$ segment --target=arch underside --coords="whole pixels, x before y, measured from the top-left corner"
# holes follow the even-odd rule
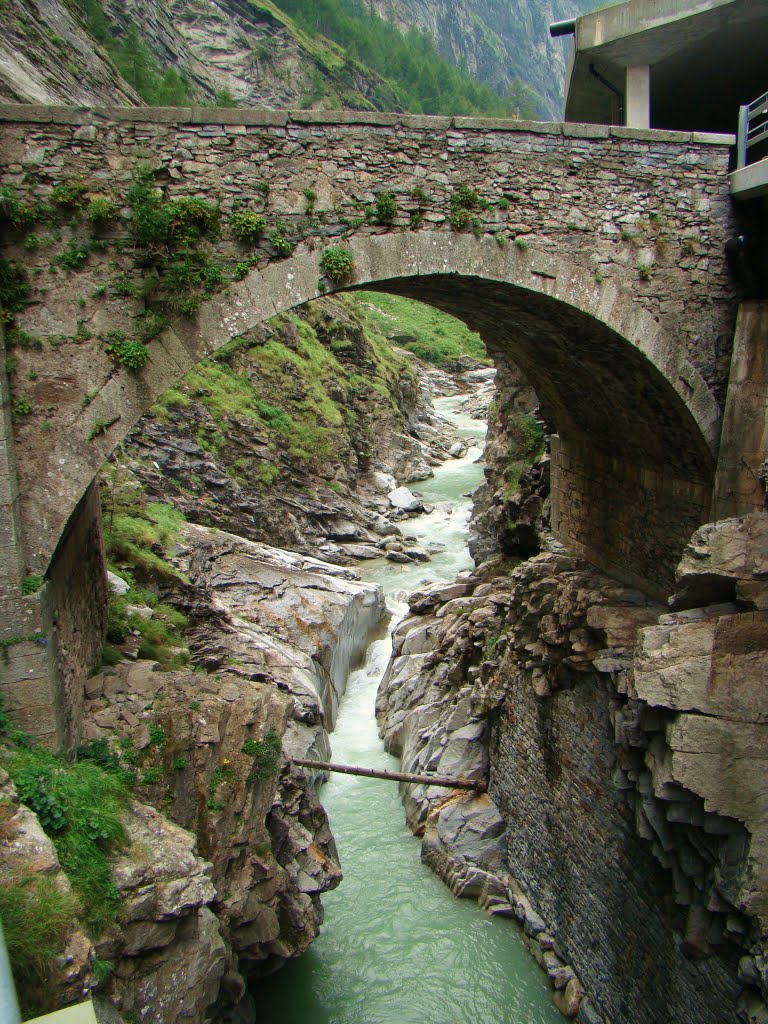
[[[375,288],[429,303],[465,321],[480,334],[495,361],[511,360],[523,373],[538,395],[545,418],[562,439],[578,437],[609,455],[618,454],[627,461],[694,482],[711,484],[715,460],[702,431],[667,378],[636,348],[601,321],[550,296],[484,279],[441,275],[416,278],[400,278],[377,283]]]
[[[494,241],[443,231],[353,237],[347,244],[355,257],[355,279],[337,290],[368,288],[390,291],[435,305],[465,321],[482,335],[495,361],[513,360],[537,392],[547,421],[556,434],[553,457],[554,520],[567,546],[619,576],[659,593],[669,591],[675,565],[687,536],[706,519],[719,426],[719,410],[704,382],[678,346],[618,280],[599,287],[590,273],[555,258],[502,250]],[[77,502],[108,455],[161,394],[202,358],[275,315],[318,297],[320,251],[300,247],[293,257],[252,273],[206,303],[195,321],[176,321],[154,344],[149,362],[140,374],[115,373],[70,430],[22,482],[29,565],[43,571]],[[100,415],[115,424],[109,433],[83,441],[87,424]],[[45,480],[61,480],[61,465],[67,465],[66,479],[54,500]],[[638,543],[626,537],[644,530],[653,522],[651,540]],[[623,548],[620,560],[610,554],[615,546]]]

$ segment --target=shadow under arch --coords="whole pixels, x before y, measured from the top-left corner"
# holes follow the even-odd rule
[[[681,344],[664,334],[657,321],[631,296],[631,283],[619,279],[598,283],[588,272],[563,259],[514,247],[502,248],[493,239],[442,231],[391,233],[354,238],[344,243],[354,256],[354,276],[333,292],[367,287],[416,298],[452,313],[480,332],[496,361],[513,360],[539,394],[545,415],[558,434],[553,443],[553,523],[564,545],[620,578],[658,595],[669,592],[674,566],[690,533],[707,518],[721,413],[699,372],[691,365]],[[271,317],[321,296],[320,251],[301,245],[291,258],[255,271],[203,305],[196,322],[178,320],[152,345],[150,361],[139,375],[117,372],[91,403],[88,417],[120,414],[116,429],[86,446],[76,440],[82,432],[74,428],[47,456],[51,469],[68,462],[71,469],[54,505],[36,490],[34,480],[25,491],[26,522],[35,524],[28,542],[28,563],[44,569],[73,510],[106,458],[155,400],[200,360]]]

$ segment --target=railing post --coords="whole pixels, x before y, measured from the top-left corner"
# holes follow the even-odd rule
[[[0,925],[0,1020],[5,1024],[20,1024],[21,1020],[14,984],[1,924]]]
[[[746,160],[749,120],[749,105],[741,105],[739,109],[739,113],[737,143],[737,169],[743,168],[746,164]]]

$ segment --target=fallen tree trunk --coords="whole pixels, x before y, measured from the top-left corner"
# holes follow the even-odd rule
[[[303,767],[324,771],[410,783],[449,788],[472,790],[479,792],[487,792],[487,783],[483,780],[473,780],[461,778],[452,778],[445,776],[416,774],[355,766],[297,758],[293,758],[293,763]]]

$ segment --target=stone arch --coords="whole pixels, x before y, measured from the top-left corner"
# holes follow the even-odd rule
[[[690,531],[706,519],[721,413],[699,372],[691,364],[681,343],[665,334],[653,317],[633,298],[630,281],[602,281],[566,260],[513,246],[501,248],[493,238],[446,232],[401,232],[353,238],[344,243],[354,255],[354,278],[340,290],[369,286],[421,299],[460,316],[483,334],[495,358],[515,360],[537,390],[549,420],[558,431],[553,458],[556,526],[565,544],[624,579],[660,593],[668,589],[673,563]],[[44,571],[74,508],[106,458],[158,396],[201,359],[271,317],[320,296],[320,251],[304,244],[290,258],[255,271],[203,305],[196,322],[178,320],[152,344],[150,361],[138,376],[116,372],[70,429],[34,466],[34,478],[24,479],[24,463],[19,467],[27,563],[36,571]],[[85,424],[96,419],[112,424],[105,434],[85,442]],[[601,490],[612,483],[621,496],[601,509]],[[639,546],[630,535],[645,522],[654,536]],[[655,559],[662,568],[649,572]]]

